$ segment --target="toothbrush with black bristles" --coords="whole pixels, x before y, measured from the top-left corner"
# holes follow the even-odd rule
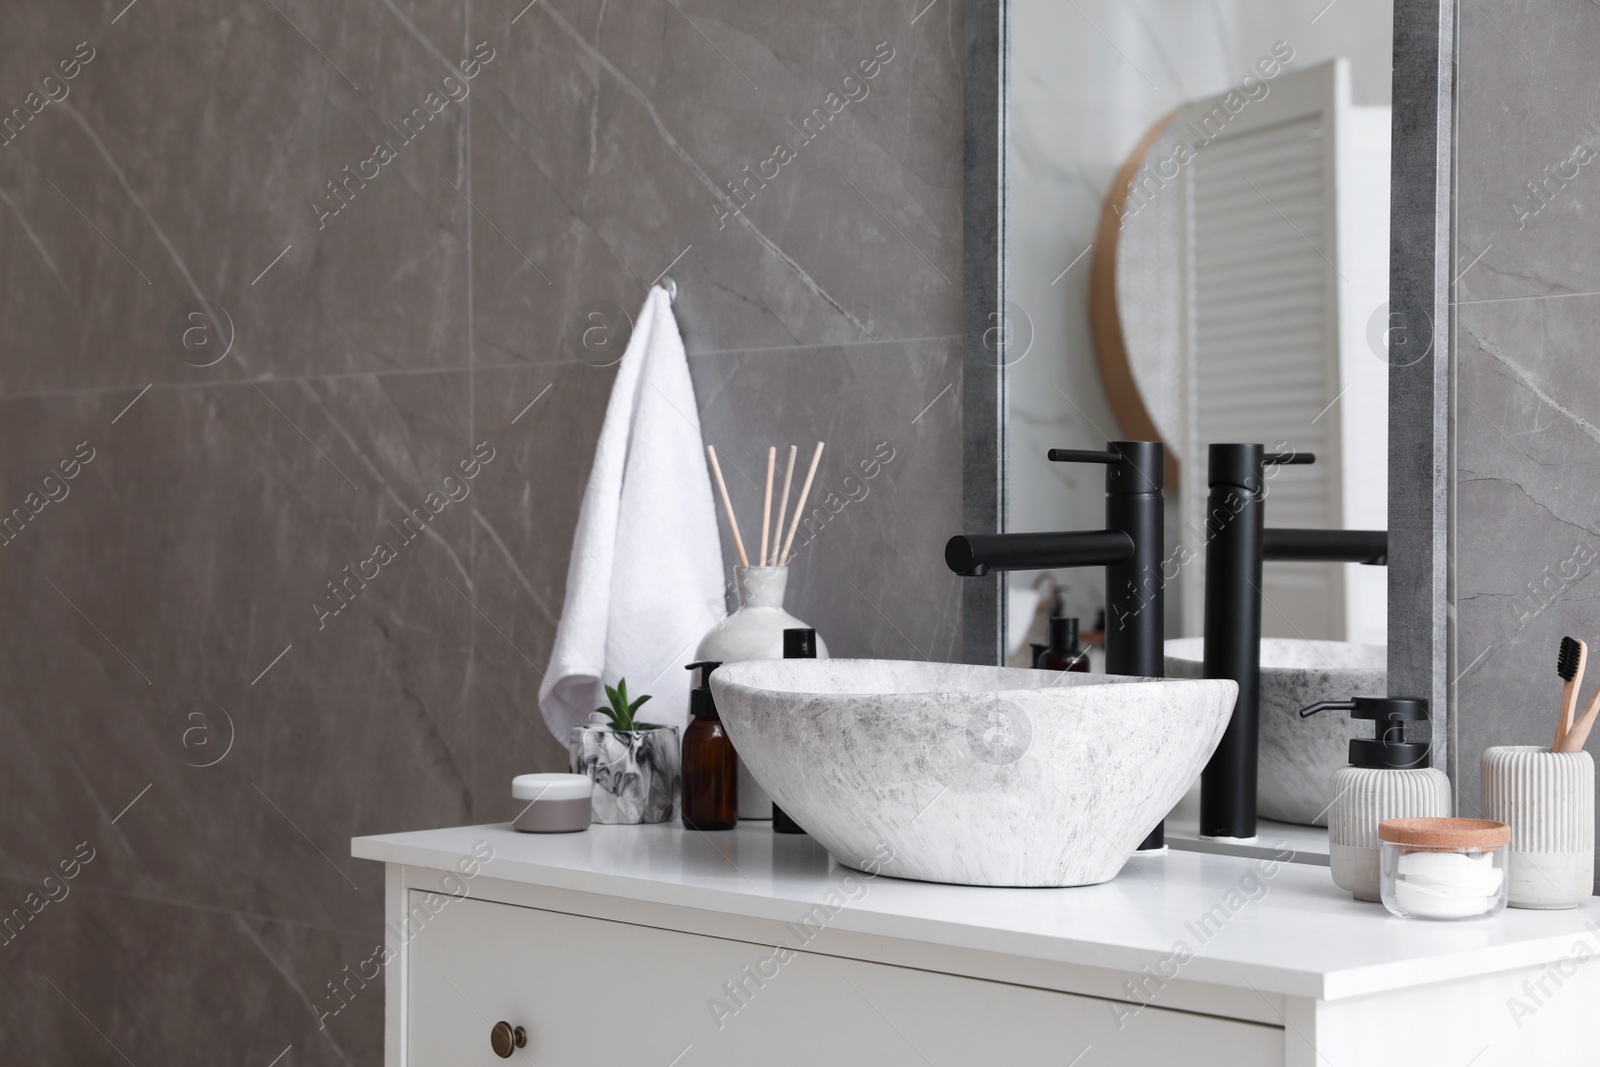
[[[1562,638],[1558,653],[1558,674],[1564,680],[1563,695],[1555,740],[1551,752],[1559,751],[1564,740],[1573,727],[1575,708],[1585,669],[1587,656],[1587,645],[1581,640],[1567,636]]]

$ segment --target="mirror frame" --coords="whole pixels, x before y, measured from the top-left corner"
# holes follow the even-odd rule
[[[969,0],[965,3],[962,315],[963,351],[962,386],[962,530],[951,533],[995,533],[1006,529],[1007,411],[1005,356],[1007,351],[1006,264],[1009,39],[1008,0]],[[1007,618],[1003,572],[961,580],[961,656],[966,663],[1005,664]]]
[[[1448,763],[1448,712],[1454,687],[1449,677],[1449,522],[1452,473],[1450,439],[1451,390],[1449,292],[1451,285],[1455,0],[1394,0],[1391,179],[1389,462],[1388,667],[1390,693],[1427,698],[1434,710],[1435,763]],[[966,0],[965,19],[963,251],[962,533],[1001,533],[1007,526],[1007,363],[1008,327],[1006,264],[1009,37],[1009,0]],[[1004,663],[1007,619],[1003,573],[962,580],[962,657],[970,663]]]

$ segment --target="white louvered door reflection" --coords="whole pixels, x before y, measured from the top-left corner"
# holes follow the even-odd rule
[[[1347,66],[1337,61],[1271,81],[1266,95],[1231,111],[1224,95],[1182,108],[1166,136],[1201,144],[1182,181],[1179,387],[1182,467],[1178,539],[1195,557],[1180,570],[1185,633],[1200,634],[1203,617],[1207,445],[1224,442],[1262,442],[1268,449],[1315,453],[1316,464],[1271,471],[1265,520],[1272,526],[1337,528],[1351,525],[1349,512],[1382,516],[1385,478],[1380,470],[1364,487],[1346,485],[1347,435],[1352,425],[1338,405],[1355,379],[1351,402],[1387,407],[1382,363],[1351,328],[1351,304],[1370,300],[1375,280],[1386,290],[1387,241],[1372,232],[1371,219],[1387,217],[1387,199],[1377,204],[1367,185],[1360,203],[1341,197],[1352,133],[1370,139],[1378,125],[1351,123]],[[1268,636],[1344,639],[1352,634],[1345,564],[1270,564],[1263,574],[1263,633]],[[1362,240],[1341,239],[1341,232],[1359,221]],[[1370,416],[1360,428],[1370,438]],[[1372,153],[1358,156],[1370,168]]]
[[[1268,489],[1267,521],[1274,526],[1339,527],[1337,421],[1318,416],[1337,393],[1336,285],[1328,115],[1312,114],[1219,139],[1203,148],[1193,166],[1189,222],[1192,275],[1192,356],[1187,367],[1191,470],[1200,484],[1184,494],[1186,533],[1197,529],[1189,516],[1202,519],[1208,490],[1204,483],[1206,444],[1227,441],[1260,441],[1269,448],[1315,453],[1317,464],[1278,470]],[[1285,622],[1309,636],[1342,636],[1343,616],[1336,564],[1272,565],[1263,572],[1264,632],[1282,631]],[[1198,598],[1203,605],[1203,570]]]

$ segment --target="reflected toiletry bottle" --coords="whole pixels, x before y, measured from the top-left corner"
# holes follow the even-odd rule
[[[685,828],[700,831],[732,830],[738,821],[736,756],[731,742],[720,720],[709,685],[709,676],[721,664],[716,661],[697,661],[686,666],[690,670],[701,669],[698,682],[690,692],[691,720],[684,734],[682,757],[683,780],[682,821]]]
[[[1079,620],[1075,617],[1053,616],[1049,621],[1049,644],[1045,646],[1033,646],[1038,650],[1034,661],[1036,668],[1077,673],[1088,673],[1090,669],[1089,652],[1079,644]]]
[[[788,567],[740,567],[734,569],[740,606],[703,637],[695,652],[696,661],[713,660],[728,663],[760,659],[775,659],[783,656],[783,632],[788,628],[806,626],[805,622],[788,613],[783,607],[788,573]],[[772,804],[765,792],[740,760],[739,771],[740,819],[765,820],[771,818]],[[826,644],[819,637],[817,658],[828,659]]]
[[[815,630],[807,628],[790,628],[783,631],[783,659],[817,659],[817,639]],[[806,832],[774,802],[773,807],[773,829],[775,833],[792,834],[802,834]]]

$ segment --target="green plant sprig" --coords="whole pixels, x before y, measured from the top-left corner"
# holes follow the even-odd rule
[[[616,688],[606,685],[605,689],[610,705],[596,708],[596,712],[608,717],[614,730],[624,732],[634,731],[644,726],[636,721],[635,713],[642,704],[651,699],[650,695],[644,695],[629,703],[625,679],[620,679]]]

